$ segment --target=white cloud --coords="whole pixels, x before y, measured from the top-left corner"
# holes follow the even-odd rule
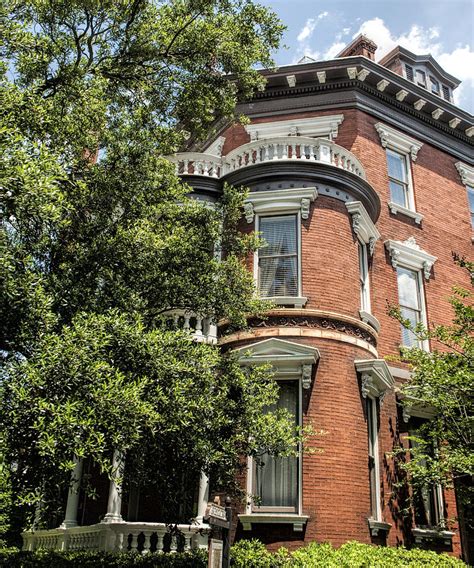
[[[413,25],[406,31],[398,35],[393,33],[381,18],[376,17],[361,23],[359,28],[353,35],[353,39],[362,33],[373,40],[378,46],[376,57],[378,61],[396,46],[401,45],[416,54],[431,54],[445,71],[465,82],[454,91],[455,103],[461,106],[472,104],[468,99],[474,85],[474,50],[468,45],[458,45],[451,51],[446,50],[443,46],[441,39],[440,30],[436,27],[425,28],[418,25]],[[334,57],[341,51],[344,46],[341,41],[341,34],[337,34],[333,43],[325,52],[325,57],[329,59]]]
[[[315,59],[319,59],[320,53],[311,49],[307,40],[311,38],[315,28],[320,21],[325,18],[329,15],[329,11],[325,11],[320,13],[314,18],[310,18],[306,20],[305,24],[298,34],[297,39],[298,44],[297,51],[294,62],[298,61],[301,57],[301,56],[306,55]]]

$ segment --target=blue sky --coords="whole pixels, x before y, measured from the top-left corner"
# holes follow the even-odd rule
[[[373,39],[379,47],[376,53],[376,61],[398,44],[418,54],[431,53],[446,71],[464,82],[455,92],[455,102],[462,108],[474,114],[474,0],[287,0],[260,0],[261,4],[271,7],[287,27],[283,42],[288,48],[279,50],[275,57],[277,64],[282,65],[296,62],[305,54],[319,60],[332,58],[348,43],[361,32]]]

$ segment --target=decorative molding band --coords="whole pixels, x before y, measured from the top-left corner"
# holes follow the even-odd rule
[[[344,114],[337,114],[310,118],[272,121],[266,122],[261,122],[245,126],[245,130],[249,134],[251,141],[276,137],[293,136],[322,137],[328,136],[331,140],[337,137],[339,125],[344,121]]]
[[[346,207],[352,218],[352,224],[354,232],[364,244],[368,244],[370,253],[372,255],[375,249],[376,241],[380,238],[380,234],[363,205],[360,201],[346,202]]]
[[[455,165],[459,173],[461,180],[464,185],[474,186],[474,167],[468,165],[458,161]]]
[[[426,280],[429,280],[431,273],[431,269],[437,258],[423,250],[421,248],[416,242],[415,237],[411,237],[403,242],[391,240],[385,241],[385,246],[389,253],[391,258],[391,263],[394,268],[400,266],[416,270],[423,270],[424,276]]]
[[[239,514],[238,517],[243,527],[243,531],[250,531],[253,524],[288,524],[293,525],[293,530],[296,532],[302,532],[310,516],[294,514],[284,514],[278,513],[274,514],[270,513],[252,513],[250,514]]]
[[[379,122],[374,125],[380,137],[382,146],[385,148],[389,148],[407,155],[410,154],[412,161],[416,161],[418,152],[423,144],[407,135],[383,123]]]
[[[286,377],[291,376],[301,379],[302,389],[310,389],[313,373],[313,367],[319,359],[320,354],[318,349],[311,346],[275,338],[270,338],[242,347],[235,349],[240,365],[254,365],[270,363],[274,369],[276,376],[281,375]]]
[[[393,390],[395,384],[386,361],[382,359],[368,359],[366,360],[356,360],[354,363],[357,371],[361,376],[361,393],[364,399],[368,396],[380,397],[380,403],[382,403],[385,396],[389,390]]]
[[[316,187],[310,187],[308,188],[296,188],[257,192],[251,192],[246,200],[244,204],[244,213],[248,223],[252,223],[254,219],[255,214],[270,213],[283,213],[300,211],[302,219],[309,218],[310,204],[317,198],[318,194]]]

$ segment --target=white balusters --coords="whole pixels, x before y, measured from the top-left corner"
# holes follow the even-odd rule
[[[163,553],[163,541],[165,533],[165,532],[160,530],[156,532],[157,536],[157,540],[156,551],[158,553]]]
[[[172,534],[171,532],[170,549],[170,553],[176,553],[177,551],[178,546],[177,539],[177,535],[174,531]]]

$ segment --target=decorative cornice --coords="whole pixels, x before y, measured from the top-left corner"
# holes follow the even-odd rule
[[[375,225],[372,221],[361,201],[352,201],[346,203],[346,207],[352,218],[352,225],[355,233],[363,243],[368,245],[371,256],[375,249],[376,241],[380,238],[380,234]]]
[[[415,223],[420,224],[424,217],[421,213],[417,212],[406,207],[400,204],[390,201],[387,204],[389,208],[391,213],[395,215],[399,213],[412,218],[415,220]]]
[[[461,180],[464,185],[474,186],[474,167],[468,165],[458,161],[455,165],[459,173]]]
[[[423,144],[407,135],[383,123],[379,122],[374,125],[380,137],[382,146],[385,148],[389,148],[406,155],[410,154],[412,160],[416,161],[418,152]]]
[[[416,242],[415,237],[411,237],[403,242],[391,240],[385,241],[385,245],[391,257],[391,263],[394,268],[400,266],[416,270],[423,270],[424,276],[426,280],[429,280],[432,267],[437,258],[423,250],[421,248]]]
[[[387,364],[384,359],[370,359],[366,360],[358,360],[354,361],[357,372],[361,374],[361,393],[364,399],[368,397],[366,396],[382,397],[382,401],[385,395],[388,390],[393,390],[394,386],[394,380]]]
[[[238,355],[238,360],[241,365],[254,365],[270,363],[274,369],[275,375],[290,376],[300,377],[303,389],[310,389],[313,372],[313,365],[319,360],[320,354],[317,348],[302,344],[275,338],[270,338],[247,346],[238,348],[234,352]]]
[[[318,192],[314,186],[309,188],[296,188],[257,192],[250,192],[244,204],[244,211],[247,222],[252,224],[255,214],[293,212],[300,211],[303,219],[309,218],[310,203],[317,198]]]
[[[337,138],[338,132],[338,128],[344,119],[344,114],[335,114],[309,118],[271,121],[252,124],[245,126],[245,130],[249,135],[251,140],[261,140],[275,137],[292,136],[323,137],[327,136],[331,139]]]

